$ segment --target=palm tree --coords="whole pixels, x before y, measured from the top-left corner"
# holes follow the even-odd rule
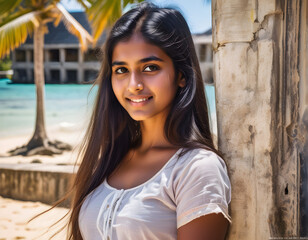
[[[12,50],[16,48],[26,41],[27,37],[33,33],[34,37],[33,41],[34,45],[34,79],[36,86],[36,117],[35,130],[33,136],[27,144],[9,152],[13,155],[19,154],[24,155],[44,154],[49,155],[56,153],[62,153],[63,150],[69,150],[71,147],[67,144],[57,141],[52,142],[48,139],[45,126],[44,103],[44,82],[43,57],[44,35],[47,31],[47,22],[54,22],[56,27],[62,19],[69,32],[77,36],[81,44],[81,49],[85,51],[89,42],[95,43],[106,28],[112,24],[115,20],[121,16],[123,9],[130,4],[142,2],[144,0],[77,0],[85,9],[91,24],[93,31],[93,38],[64,8],[59,2],[61,0],[0,0],[0,58],[5,57]]]
[[[82,0],[77,0],[85,9],[92,28],[92,33],[94,44],[99,38],[104,30],[114,23],[122,14],[125,8],[130,6],[130,5],[139,3],[144,1],[142,0],[90,0],[86,1]]]
[[[36,117],[35,130],[33,136],[27,144],[9,152],[13,155],[19,154],[24,155],[44,154],[51,155],[57,153],[62,153],[62,151],[71,149],[69,145],[58,141],[53,142],[48,139],[45,128],[44,105],[44,71],[43,60],[44,34],[47,33],[47,22],[54,22],[56,27],[62,20],[68,31],[75,35],[80,41],[82,50],[86,50],[88,43],[93,41],[91,35],[65,10],[63,6],[59,4],[59,0],[0,0],[0,58],[6,56],[12,50],[24,43],[28,36],[34,34],[33,42],[34,44],[34,79],[36,87]]]

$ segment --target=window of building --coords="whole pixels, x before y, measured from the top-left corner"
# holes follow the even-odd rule
[[[84,54],[84,61],[87,62],[91,62],[96,61],[94,62],[100,61],[100,54],[101,54],[99,49],[97,48],[93,49],[90,49],[86,52]]]
[[[65,61],[68,62],[78,62],[78,49],[65,49]]]
[[[34,70],[35,69],[31,68],[30,73],[30,78],[34,83]]]
[[[206,44],[202,44],[201,43],[200,48],[199,52],[200,50],[199,54],[200,58],[199,61],[201,62],[205,62],[206,58]]]
[[[66,70],[66,83],[77,83],[77,70]]]
[[[30,62],[34,62],[34,50],[30,49],[32,50],[27,50],[29,53],[29,60]],[[45,62],[45,51],[43,54],[43,59]],[[17,54],[16,56],[16,62],[17,60]]]
[[[29,58],[30,62],[31,62],[35,61],[33,60],[34,58],[33,54],[33,50],[29,50],[29,52],[30,60]]]
[[[26,62],[26,51],[24,50],[15,50],[16,63],[17,62]]]
[[[211,62],[213,62],[213,51],[211,47],[210,47],[208,51],[209,51],[209,57],[208,61]]]
[[[51,49],[53,50],[49,50],[49,61],[52,62],[59,62],[59,50],[57,49]]]
[[[14,72],[13,79],[15,82],[22,83],[26,83],[28,79],[27,78],[27,74],[26,69],[15,69]]]
[[[84,71],[84,82],[91,82],[96,80],[94,79],[96,79],[98,75],[98,71],[96,70],[94,70],[88,69]]]
[[[55,83],[59,84],[60,82],[60,70],[59,70],[53,69],[55,70],[50,70],[50,83]]]

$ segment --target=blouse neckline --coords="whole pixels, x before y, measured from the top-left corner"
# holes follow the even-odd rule
[[[125,189],[120,189],[113,187],[108,183],[107,179],[106,177],[103,183],[106,187],[112,190],[117,191],[131,191],[141,187],[146,184],[150,182],[160,174],[167,166],[178,154],[182,149],[183,148],[181,148],[177,150],[169,159],[158,172],[155,173],[151,178],[140,184],[134,187],[129,188]]]

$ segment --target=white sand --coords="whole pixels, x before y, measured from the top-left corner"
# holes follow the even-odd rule
[[[50,164],[75,164],[79,145],[84,135],[86,129],[85,125],[75,126],[68,126],[59,125],[49,128],[47,126],[47,134],[50,140],[59,140],[69,144],[73,147],[73,151],[67,151],[60,155],[48,156],[31,156],[27,157],[21,156],[15,156],[11,157],[7,152],[25,144],[30,140],[32,134],[9,137],[0,138],[0,163],[30,163],[34,160],[39,160],[43,163]]]
[[[50,206],[39,202],[31,202],[19,201],[1,197],[0,195],[0,240],[34,239],[41,240],[47,240],[56,232],[66,224],[63,221],[50,229],[49,227],[67,213],[69,209],[61,208],[56,208],[28,223],[27,222],[34,216],[50,208]],[[57,164],[75,164],[78,146],[81,141],[84,134],[85,126],[73,126],[59,125],[52,128],[47,128],[47,134],[51,140],[60,140],[70,144],[73,146],[74,150],[70,152],[65,152],[61,155],[47,156],[32,156],[28,157],[20,156],[16,156],[10,157],[7,153],[7,151],[27,143],[32,135],[23,135],[11,137],[0,138],[0,163],[11,164],[26,163],[31,164],[31,161],[35,160],[39,160],[43,163],[52,165]],[[64,231],[54,237],[55,240],[64,240],[66,235],[65,231]]]
[[[62,208],[57,208],[53,209],[47,213],[40,216],[29,223],[28,222],[31,218],[40,213],[50,208],[50,206],[37,202],[27,202],[14,200],[0,197],[0,240],[8,240],[27,239],[35,240],[33,239],[41,240],[47,240],[62,227],[66,225],[67,218],[54,226],[49,228],[52,224],[56,222],[68,212],[68,209]],[[56,235],[53,239],[58,240],[62,240],[66,239],[66,227],[63,231]]]

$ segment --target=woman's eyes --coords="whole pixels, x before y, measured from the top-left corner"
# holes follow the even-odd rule
[[[128,70],[126,68],[122,67],[118,68],[115,70],[115,73],[120,74],[126,73]]]
[[[146,66],[143,70],[143,72],[152,72],[156,71],[160,69],[157,65],[150,65]],[[124,67],[120,67],[116,69],[115,72],[117,74],[123,74],[128,72],[128,69]]]
[[[146,72],[151,72],[159,70],[159,67],[155,65],[151,65],[147,66],[144,70]]]

